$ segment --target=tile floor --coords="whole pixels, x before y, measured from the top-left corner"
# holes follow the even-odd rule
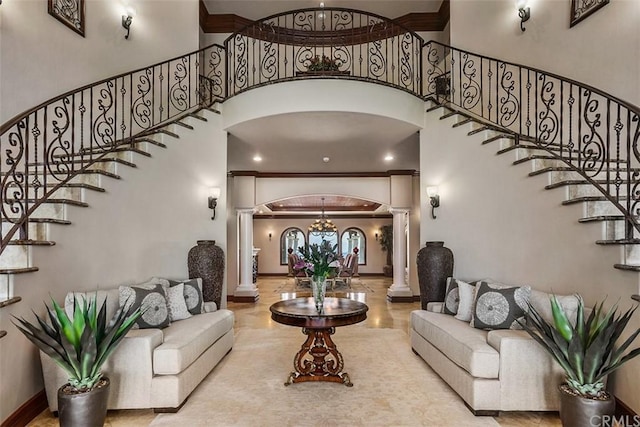
[[[420,307],[419,302],[409,303],[389,303],[386,298],[386,290],[391,283],[391,279],[380,276],[364,276],[353,281],[362,281],[369,290],[364,293],[355,293],[348,296],[365,301],[369,307],[368,317],[363,326],[371,328],[392,328],[408,331],[409,312]],[[260,329],[267,329],[275,327],[276,323],[270,319],[269,305],[281,299],[304,295],[296,295],[290,292],[282,293],[282,290],[292,291],[292,286],[284,286],[285,281],[290,280],[283,276],[273,277],[260,277],[257,284],[260,291],[260,299],[256,304],[242,303],[229,303],[228,308],[234,311],[236,317],[235,329],[246,327]],[[531,412],[505,412],[494,419],[503,427],[562,426],[557,413]],[[106,426],[110,427],[131,426],[148,426],[156,415],[150,410],[123,410],[109,412]],[[32,421],[28,426],[58,426],[57,419],[53,417],[49,411],[45,411]],[[355,290],[361,288],[354,283]]]

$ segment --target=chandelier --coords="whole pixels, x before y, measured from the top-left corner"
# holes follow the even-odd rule
[[[308,229],[311,234],[318,235],[329,233],[337,233],[337,227],[333,224],[331,220],[326,218],[324,208],[324,197],[320,200],[322,200],[322,204],[321,217],[311,224]]]

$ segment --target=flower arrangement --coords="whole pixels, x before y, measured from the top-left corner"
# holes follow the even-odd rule
[[[305,271],[309,275],[315,278],[327,278],[335,269],[334,265],[337,260],[337,244],[332,246],[329,241],[323,240],[321,244],[311,244],[308,249],[299,246],[298,251],[303,259],[295,264],[293,268],[297,270]]]
[[[309,65],[307,67],[308,71],[338,71],[340,66],[342,65],[341,61],[328,57],[323,54],[322,57],[318,55],[310,59]]]

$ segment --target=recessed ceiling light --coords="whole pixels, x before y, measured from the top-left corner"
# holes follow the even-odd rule
[[[394,157],[391,155],[386,155],[384,159],[386,161],[390,161],[394,160]]]
[[[331,160],[330,159],[329,157],[323,157],[323,162],[327,163]]]
[[[258,155],[257,155],[253,157],[253,160],[257,162],[261,162],[262,161],[262,157],[261,157]]]
[[[283,204],[279,204],[279,207],[283,207],[284,205]]]
[[[264,211],[263,210],[259,210],[259,214],[263,214]]]
[[[365,204],[362,206],[367,207],[368,207],[368,204]]]

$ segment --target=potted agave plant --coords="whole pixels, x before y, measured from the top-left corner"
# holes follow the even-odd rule
[[[575,327],[569,320],[567,315],[554,295],[551,299],[553,322],[546,321],[530,304],[526,322],[521,323],[525,330],[550,353],[566,373],[566,382],[560,385],[560,416],[564,427],[577,427],[593,425],[596,416],[613,415],[615,408],[615,400],[605,389],[606,377],[625,363],[640,354],[640,347],[626,352],[640,332],[640,328],[636,330],[616,348],[615,345],[638,306],[634,307],[619,315],[617,304],[605,312],[602,303],[598,303],[587,318],[585,314],[583,299],[578,295],[578,307]]]
[[[140,308],[126,310],[121,307],[107,323],[106,316],[106,300],[98,310],[95,294],[88,302],[83,299],[74,298],[74,311],[71,317],[52,298],[52,307],[46,306],[48,314],[49,323],[36,314],[37,325],[31,323],[22,318],[13,317],[19,322],[14,324],[21,332],[43,352],[52,358],[69,376],[69,382],[58,389],[58,406],[60,425],[64,427],[69,426],[103,426],[106,416],[110,381],[101,372],[102,366],[143,312]]]

